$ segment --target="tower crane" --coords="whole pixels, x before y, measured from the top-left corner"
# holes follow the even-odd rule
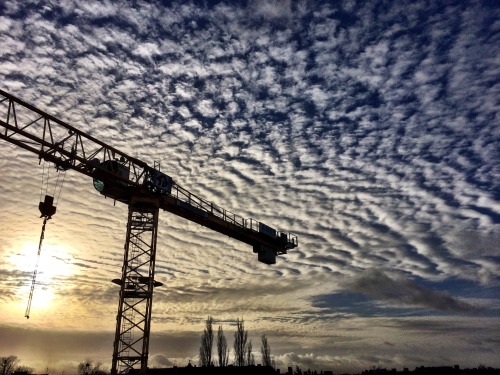
[[[173,178],[162,172],[156,165],[152,167],[143,161],[130,156],[111,146],[0,89],[0,138],[35,154],[42,160],[53,163],[58,170],[74,170],[91,178],[95,189],[101,194],[128,205],[128,218],[121,278],[112,281],[120,286],[117,318],[112,360],[112,375],[124,374],[132,370],[139,371],[144,375],[147,371],[153,295],[153,288],[163,285],[155,279],[156,244],[157,240],[159,210],[167,211],[252,246],[258,260],[266,264],[275,264],[276,257],[298,246],[297,237],[293,234],[277,230],[253,219],[246,219],[192,193],[175,182]]]

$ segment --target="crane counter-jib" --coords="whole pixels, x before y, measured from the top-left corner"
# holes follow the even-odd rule
[[[133,186],[128,186],[120,181],[107,180],[107,181],[94,180],[94,186],[100,193],[113,199],[127,203],[135,201],[141,197],[146,202],[156,201],[159,208],[245,243],[252,246],[254,251],[259,254],[259,260],[265,263],[274,264],[276,255],[286,254],[288,250],[297,246],[297,237],[292,234],[278,231],[253,219],[246,219],[227,210],[192,193],[178,185],[168,176],[159,171],[150,172],[143,187],[139,190]],[[115,174],[126,174],[126,168],[115,166]]]
[[[277,255],[282,254],[286,254],[287,250],[297,246],[297,239],[295,235],[283,232],[276,232],[274,236],[255,228],[256,221],[252,219],[245,219],[235,220],[234,215],[224,210],[222,213],[217,210],[204,210],[188,203],[180,200],[171,195],[161,198],[160,208],[166,211],[170,212],[206,227],[229,236],[254,247],[254,252],[259,252],[259,248],[263,246],[273,250]],[[259,225],[257,228],[263,226]]]

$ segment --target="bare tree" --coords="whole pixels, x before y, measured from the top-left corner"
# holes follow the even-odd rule
[[[250,339],[246,347],[246,365],[248,366],[255,365],[255,361],[254,356],[252,352],[252,343]]]
[[[91,360],[86,360],[84,361],[79,363],[77,371],[78,375],[105,375],[106,373],[105,371],[101,369],[102,363],[98,362],[95,363]]]
[[[18,366],[15,371],[15,373],[20,374],[33,374],[34,370],[33,368],[26,366],[22,365],[24,366]]]
[[[20,361],[17,356],[10,355],[12,356],[4,357],[0,357],[0,375],[11,375],[17,368]]]
[[[209,367],[213,365],[212,360],[213,332],[212,326],[213,322],[213,317],[209,316],[206,321],[206,325],[203,333],[201,337],[200,356],[200,365],[203,366]]]
[[[262,337],[261,353],[262,355],[262,365],[265,366],[272,366],[271,352],[269,344],[267,338],[265,334],[263,334]]]
[[[245,352],[248,335],[248,332],[244,328],[244,322],[242,318],[241,322],[238,318],[237,321],[237,329],[234,335],[234,340],[235,362],[235,366],[245,366]]]
[[[227,345],[227,342],[221,325],[218,329],[217,342],[217,349],[218,353],[219,365],[221,367],[225,367],[228,365],[229,349]]]

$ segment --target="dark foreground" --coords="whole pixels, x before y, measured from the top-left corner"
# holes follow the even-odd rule
[[[319,371],[303,370],[297,367],[293,368],[290,366],[286,372],[281,372],[271,367],[259,366],[261,365],[238,367],[234,366],[222,367],[197,367],[189,365],[185,367],[178,367],[159,369],[149,369],[148,375],[200,375],[204,374],[237,375],[273,375],[277,374],[296,375],[334,375],[333,371]],[[364,371],[353,375],[390,375],[394,374],[433,375],[500,375],[500,369],[496,369],[483,367],[470,369],[461,369],[457,366],[426,367],[422,366],[413,370],[405,369],[399,371],[395,369],[373,369]],[[350,374],[342,374],[336,373],[336,375],[352,375]]]

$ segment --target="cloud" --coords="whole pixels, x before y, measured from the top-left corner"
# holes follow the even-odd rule
[[[148,362],[148,366],[151,368],[164,368],[171,367],[173,366],[173,362],[165,355],[161,354],[154,354],[149,358]]]
[[[23,2],[4,5],[0,23],[0,75],[4,89],[150,165],[159,160],[162,170],[192,192],[246,218],[251,217],[299,236],[299,246],[269,268],[257,263],[252,248],[162,211],[158,239],[157,278],[167,286],[155,296],[157,328],[167,330],[177,324],[189,332],[200,310],[228,316],[248,311],[247,319],[262,328],[277,329],[266,322],[278,322],[280,331],[295,331],[297,326],[314,324],[329,335],[338,327],[329,325],[357,314],[356,307],[344,307],[341,316],[319,317],[314,297],[339,294],[347,277],[349,294],[360,292],[392,305],[430,308],[448,314],[476,312],[476,306],[452,296],[468,296],[464,280],[485,291],[498,285],[499,196],[499,152],[500,128],[497,123],[498,11],[485,4],[471,3],[464,6],[416,3],[408,5],[347,2],[341,5],[283,1],[204,5],[182,2],[136,4],[62,1],[57,5]],[[73,274],[57,276],[45,285],[66,308],[55,314],[40,314],[46,324],[76,326],[78,320],[99,330],[113,325],[117,292],[109,282],[120,274],[127,209],[99,195],[85,177],[69,171],[57,214],[48,227],[46,245],[58,250],[41,254],[62,267],[65,260]],[[0,151],[2,210],[0,253],[5,260],[39,238],[38,201],[41,177],[37,158],[3,141]],[[7,261],[0,265],[0,273],[7,281],[0,290],[12,309],[24,309],[22,287],[32,270],[16,270],[15,263]],[[319,360],[319,349],[301,341],[304,350],[287,349]],[[449,282],[448,294],[421,286]],[[110,319],[96,319],[93,303]],[[9,321],[19,323],[14,312]]]
[[[290,18],[292,14],[291,0],[276,0],[272,1],[258,0],[259,1],[252,2],[249,7],[249,12],[252,17],[256,17],[259,16],[263,18],[268,21],[276,21],[280,19],[286,18]]]
[[[365,271],[353,280],[346,283],[347,288],[352,292],[361,293],[401,306],[413,306],[429,308],[447,312],[464,313],[477,313],[483,310],[482,308],[457,299],[445,293],[424,288],[413,281],[397,274],[390,276],[378,269],[370,269]]]

